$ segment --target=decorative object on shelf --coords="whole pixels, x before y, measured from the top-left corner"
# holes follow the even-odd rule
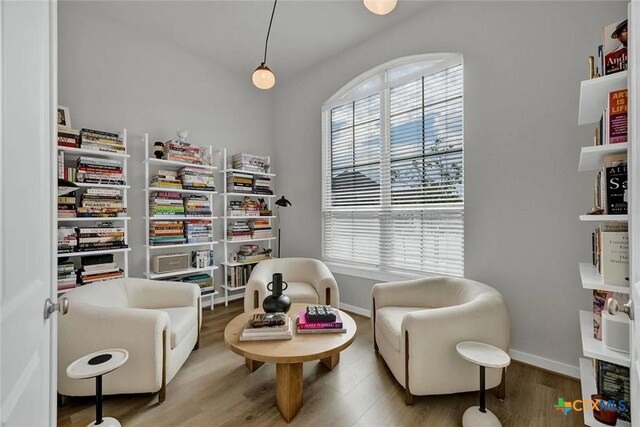
[[[153,152],[156,158],[158,159],[162,159],[164,154],[164,145],[162,142],[158,141],[157,140],[154,144],[154,148]]]
[[[265,164],[261,167],[263,167],[265,173],[268,173],[270,169],[270,164]]]
[[[610,426],[614,426],[617,424],[618,414],[618,410],[602,409],[600,404],[594,406],[593,411],[593,415],[595,419],[599,422]],[[591,395],[591,400],[594,402],[608,401],[611,399],[607,396],[596,394]]]
[[[589,56],[589,60],[588,58],[589,64],[589,79],[592,79],[596,77],[595,63],[595,59],[594,56]]]
[[[275,0],[274,3],[270,20],[267,34],[265,43],[265,47],[263,60],[259,66],[257,67],[252,76],[252,81],[255,86],[260,89],[266,90],[272,88],[275,84],[275,76],[269,67],[265,65],[267,60],[267,52],[269,37],[277,3],[277,0]]]
[[[281,220],[280,211],[279,213],[280,207],[281,207],[285,208],[289,206],[292,206],[291,202],[283,196],[274,203],[277,205],[278,233],[278,258],[280,258],[281,254]]]
[[[178,129],[177,131],[178,141],[180,143],[185,144],[189,143],[187,142],[188,134],[188,130],[182,130]]]
[[[291,300],[289,296],[283,294],[282,292],[288,288],[288,284],[283,281],[282,273],[274,273],[272,280],[267,286],[267,289],[273,293],[266,297],[263,302],[263,310],[267,313],[271,313],[280,312],[287,313],[291,307]]]
[[[365,7],[370,11],[375,14],[380,15],[387,15],[395,9],[398,0],[364,0],[363,2]]]
[[[58,129],[64,130],[72,128],[69,109],[68,107],[61,106],[59,105],[57,109],[57,121]]]

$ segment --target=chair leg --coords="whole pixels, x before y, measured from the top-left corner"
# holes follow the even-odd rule
[[[376,313],[375,298],[373,298],[372,303],[372,311],[373,331],[373,338],[374,350],[377,354],[379,351],[379,349],[377,344],[375,328],[376,318]]]
[[[405,331],[405,405],[409,406],[413,405],[413,396],[410,391],[409,378],[409,338],[408,331]]]
[[[167,331],[165,328],[162,335],[162,344],[163,348],[162,353],[162,382],[161,387],[159,391],[158,398],[160,404],[166,400],[167,382]]]
[[[201,320],[202,312],[201,301],[202,300],[198,299],[197,307],[198,311],[197,322],[197,340],[193,350],[197,350],[199,348],[200,340],[200,336]]]
[[[506,395],[506,368],[503,368],[502,373],[501,381],[497,388],[496,389],[496,397],[500,400],[504,400]]]

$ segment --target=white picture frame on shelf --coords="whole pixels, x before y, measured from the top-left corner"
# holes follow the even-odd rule
[[[58,105],[57,112],[57,120],[58,128],[67,129],[72,129],[70,114],[69,107],[62,106]]]

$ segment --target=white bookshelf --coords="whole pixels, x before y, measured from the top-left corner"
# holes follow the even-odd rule
[[[584,401],[592,401],[591,396],[597,393],[597,389],[594,369],[593,368],[591,359],[583,358],[579,358],[579,365],[581,385],[581,396]],[[583,411],[584,417],[584,424],[590,427],[607,427],[607,425],[596,420],[593,415],[593,411]],[[629,427],[632,425],[626,421],[618,420],[616,426],[619,427]]]
[[[592,171],[596,172],[602,170],[604,159],[606,156],[626,153],[628,149],[628,143],[618,143],[616,144],[612,144],[596,146],[582,147],[581,151],[578,171],[583,172]]]
[[[217,191],[165,188],[167,187],[150,187],[152,175],[160,169],[176,171],[183,167],[195,167],[209,171],[213,174],[217,169],[215,165],[203,165],[173,160],[159,159],[152,157],[149,142],[149,137],[146,132],[142,137],[145,158],[143,162],[145,170],[144,179],[144,187],[145,209],[143,218],[145,225],[145,242],[144,246],[146,258],[145,277],[149,279],[156,279],[163,280],[173,279],[177,281],[186,276],[201,273],[207,273],[212,277],[213,283],[212,287],[201,288],[201,292],[213,290],[211,293],[201,294],[201,302],[208,300],[210,309],[214,310],[214,297],[220,293],[215,290],[215,272],[220,267],[213,265],[202,268],[195,268],[190,266],[186,269],[177,271],[161,273],[154,273],[151,269],[152,257],[159,254],[180,253],[188,253],[191,261],[191,251],[200,249],[213,251],[217,244],[217,239],[210,242],[158,245],[151,245],[149,232],[151,224],[156,221],[182,221],[202,219],[211,220],[214,235],[215,237],[215,221],[218,217],[213,215],[214,203],[214,198],[218,193]],[[150,215],[149,195],[154,192],[173,192],[185,195],[202,195],[207,196],[212,210],[210,215],[206,216],[174,215]],[[216,189],[221,184],[216,181]],[[212,152],[212,146],[208,147]]]
[[[599,290],[604,290],[619,293],[629,293],[631,289],[627,286],[623,286],[606,284],[603,281],[602,277],[597,270],[595,266],[589,263],[579,263],[579,267],[582,285],[584,289]]]
[[[267,248],[272,249],[272,242],[277,239],[275,235],[274,223],[275,215],[265,216],[230,216],[228,212],[229,208],[229,202],[233,200],[241,200],[246,197],[250,197],[253,199],[264,198],[269,208],[273,211],[272,201],[277,195],[256,194],[228,191],[227,182],[228,177],[234,173],[240,173],[260,177],[259,176],[273,178],[276,174],[264,172],[254,172],[230,168],[226,148],[223,153],[223,169],[220,170],[223,178],[221,184],[225,190],[223,194],[224,203],[223,228],[224,237],[221,241],[223,248],[224,260],[219,264],[223,267],[224,273],[224,280],[221,286],[224,292],[225,307],[229,303],[231,293],[245,290],[246,286],[229,286],[227,280],[234,268],[257,264],[261,261],[247,263],[233,262],[229,260],[232,251],[237,251],[237,245],[252,243],[261,243]],[[251,220],[253,219],[266,219],[270,221],[273,237],[267,238],[251,239],[231,240],[227,239],[227,227],[230,221],[243,220]]]
[[[587,222],[628,222],[628,215],[580,215],[579,217],[580,221]]]
[[[597,123],[607,106],[609,93],[613,91],[623,89],[627,87],[627,71],[588,80],[581,81],[578,121],[580,125],[593,123]]]
[[[57,229],[61,226],[69,227],[74,225],[87,227],[110,221],[115,225],[124,229],[126,248],[111,249],[64,253],[57,253],[54,260],[56,266],[60,258],[70,258],[78,268],[80,262],[80,258],[89,256],[110,254],[114,255],[114,261],[123,271],[124,277],[129,277],[129,253],[131,249],[129,243],[129,234],[128,221],[132,218],[128,216],[116,217],[59,217],[54,217],[56,237],[54,237],[57,241]],[[88,188],[108,188],[121,190],[124,206],[129,209],[128,200],[129,180],[128,162],[129,158],[127,140],[127,129],[123,129],[121,133],[123,141],[124,153],[118,153],[70,147],[57,146],[57,150],[64,158],[65,167],[75,163],[80,156],[117,160],[121,161],[126,184],[122,185],[111,184],[75,182],[78,188],[76,192],[76,206],[81,194]],[[57,291],[59,295],[71,289]],[[58,166],[58,159],[56,159],[56,169]]]
[[[593,337],[593,311],[580,310],[579,315],[582,343],[583,354],[588,357],[594,358],[630,368],[630,358],[629,354],[611,350],[606,347],[603,342]]]

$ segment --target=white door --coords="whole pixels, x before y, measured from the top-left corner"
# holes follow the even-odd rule
[[[55,53],[56,5],[54,1],[0,1],[0,138],[0,391],[0,418],[3,427],[42,427],[56,425],[54,352],[55,341],[51,334],[55,327],[53,321],[44,319],[45,300],[54,295],[52,250],[53,246],[52,217],[52,195],[58,182],[53,183],[52,159],[54,131],[52,124],[56,93]]]

